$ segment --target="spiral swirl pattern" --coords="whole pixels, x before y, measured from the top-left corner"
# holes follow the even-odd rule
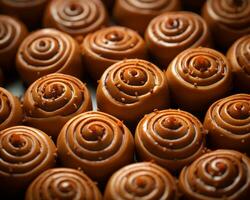
[[[6,15],[0,15],[0,60],[1,66],[4,70],[9,71],[14,68],[14,64],[13,60],[15,60],[15,55],[17,51],[19,46],[24,38],[25,38],[27,34],[27,30],[25,26],[21,22],[16,19]]]
[[[146,48],[145,43],[141,36],[134,31],[130,29],[122,27],[116,26],[111,27],[105,28],[88,35],[84,40],[82,44],[83,55],[85,63],[92,75],[96,79],[100,78],[106,68],[117,62],[126,58],[137,58],[146,59]]]
[[[56,148],[52,140],[44,133],[37,129],[29,127],[23,126],[13,126],[15,127],[8,128],[0,132],[0,176],[1,180],[0,184],[2,191],[10,191],[14,189],[20,190],[25,188],[29,182],[33,180],[39,174],[49,168],[53,167],[55,163],[56,152]]]
[[[105,8],[103,4],[100,0],[70,0],[64,1],[66,0],[59,0],[57,1],[52,1],[48,7],[47,12],[45,15],[44,22],[45,27],[51,27],[56,28],[73,36],[81,42],[83,37],[87,34],[94,31],[99,29],[107,24],[107,14]]]
[[[151,63],[147,61],[136,59],[129,59],[127,60],[121,61],[113,65],[106,70],[103,75],[98,86],[97,93],[97,102],[98,108],[102,111],[109,113],[117,117],[130,123],[136,121],[135,117],[139,118],[155,109],[158,109],[167,107],[169,103],[168,96],[168,92],[167,81],[164,76],[164,75],[160,69]],[[132,117],[129,112],[130,108],[134,114]],[[110,110],[110,105],[112,105],[114,109]],[[149,100],[152,104],[148,105]],[[126,116],[127,113],[130,116]],[[123,112],[126,110],[127,112]]]
[[[71,199],[78,200],[84,200],[82,199],[91,200],[102,200],[101,194],[94,182],[93,182],[84,174],[79,171],[73,169],[63,168],[52,169],[48,170],[35,179],[29,187],[27,191],[25,200],[55,200],[53,199],[67,200]]]
[[[8,91],[3,88],[0,87],[0,130],[2,130],[10,127],[16,125],[21,124],[23,117],[23,112],[22,110],[20,101],[13,95]]]
[[[191,47],[207,46],[211,46],[211,42],[210,33],[208,29],[207,25],[203,19],[198,15],[194,13],[181,11],[183,12],[168,12],[154,18],[150,23],[147,29],[146,34],[146,40],[149,46],[149,50],[156,60],[160,63],[165,67],[170,63],[172,59],[184,50]]]
[[[238,94],[231,96],[227,97],[216,102],[211,106],[207,113],[204,123],[205,128],[209,131],[209,136],[211,140],[211,145],[216,147],[234,149],[249,152],[250,148],[250,94]]]
[[[104,180],[115,171],[121,167],[133,161],[133,155],[134,145],[133,138],[129,130],[116,118],[104,113],[98,112],[88,112],[76,116],[67,123],[62,129],[57,142],[58,151],[61,161],[64,166],[75,168],[81,167],[85,173],[93,179],[100,182]]]
[[[206,48],[191,48],[193,49],[188,49],[181,53],[173,60],[168,69],[166,74],[169,81],[170,89],[177,101],[180,106],[186,110],[191,111],[199,111],[205,106],[217,99],[223,96],[229,91],[231,87],[232,75],[230,66],[225,56],[218,52],[212,49]],[[185,99],[182,97],[185,96]]]
[[[218,150],[204,155],[199,158],[188,167],[184,168],[180,176],[179,184],[182,191],[187,199],[197,200],[210,199],[218,200],[222,198],[226,199],[239,200],[247,199],[250,193],[250,162],[249,158],[240,153],[236,151],[228,150]]]
[[[233,72],[235,76],[235,83],[236,87],[245,91],[250,91],[249,80],[250,82],[250,34],[239,39],[232,45],[227,54],[227,57],[232,67]]]
[[[139,199],[151,200],[156,199],[173,200],[178,199],[177,190],[176,184],[174,178],[166,171],[162,168],[154,164],[150,163],[143,162],[129,165],[119,170],[113,175],[109,181],[105,191],[105,195],[104,200],[114,200],[118,199],[122,200]]]
[[[205,130],[202,124],[197,118],[190,114],[186,112],[178,110],[165,110],[161,111],[157,111],[147,115],[141,120],[136,129],[135,142],[138,154],[141,160],[152,161],[173,172],[177,172],[181,170],[185,165],[189,164],[202,154],[205,153]]]
[[[35,81],[28,89],[25,94],[24,99],[25,123],[34,127],[38,128],[48,134],[56,138],[64,124],[75,115],[82,113],[91,109],[92,107],[91,99],[90,94],[86,86],[79,80],[71,76],[63,74],[55,73],[41,78]],[[53,126],[55,122],[58,126]]]
[[[17,56],[17,68],[24,81],[29,84],[33,82],[37,79],[45,75],[57,72],[77,76],[75,77],[80,77],[82,72],[82,68],[81,57],[80,49],[77,43],[68,35],[56,30],[52,29],[42,29],[31,34],[24,40],[19,49]]]

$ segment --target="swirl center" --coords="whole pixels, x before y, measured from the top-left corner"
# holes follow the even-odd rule
[[[22,135],[18,134],[13,134],[12,136],[11,134],[10,140],[10,144],[15,147],[18,148],[23,148],[21,147],[25,146],[26,143]]]
[[[201,56],[197,57],[194,61],[194,67],[201,72],[204,72],[208,70],[211,65],[211,63],[205,58]]]
[[[122,33],[115,31],[114,31],[110,33],[106,36],[107,40],[114,42],[118,42],[121,41],[124,37]]]
[[[93,124],[95,125],[90,125],[87,130],[83,131],[82,133],[82,137],[87,140],[90,141],[97,141],[101,140],[105,133],[105,131],[104,127],[103,127],[99,125]]]
[[[59,186],[59,190],[64,193],[68,193],[72,191],[74,188],[73,184],[71,182],[67,181],[62,181],[64,182],[61,182]]]
[[[49,87],[46,87],[44,94],[44,97],[48,99],[55,99],[61,96],[65,91],[63,86],[59,84],[53,84]]]
[[[234,104],[229,107],[228,112],[233,118],[240,119],[245,119],[249,117],[250,117],[250,104],[245,102],[239,102]]]
[[[75,16],[79,15],[83,12],[83,8],[78,4],[74,3],[70,4],[65,8],[65,13],[69,15],[70,16]]]
[[[168,117],[164,119],[163,122],[163,126],[166,128],[173,130],[175,130],[181,127],[181,123],[174,117]]]
[[[168,29],[173,29],[178,27],[179,25],[179,21],[177,19],[169,18],[168,18],[165,23],[165,27]]]
[[[125,69],[123,73],[122,80],[128,84],[133,85],[138,85],[136,86],[143,85],[144,85],[146,81],[146,76],[141,70],[137,69],[133,69],[133,67],[129,68],[131,69]]]
[[[219,161],[217,162],[215,162],[210,165],[209,164],[208,170],[207,170],[210,175],[215,176],[221,176],[225,173],[227,169],[227,165],[223,162]]]

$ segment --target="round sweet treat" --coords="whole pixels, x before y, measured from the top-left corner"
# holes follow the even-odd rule
[[[72,76],[63,74],[55,73],[43,77],[35,81],[27,90],[24,96],[24,100],[23,104],[25,113],[24,123],[30,126],[35,127],[43,131],[49,135],[56,139],[61,129],[66,122],[73,117],[79,114],[92,109],[92,106],[90,94],[85,84],[76,78]]]
[[[0,3],[0,11],[5,14],[15,16],[21,19],[29,28],[33,28],[38,27],[41,23],[42,16],[46,6],[49,1],[50,0],[1,0]]]
[[[250,154],[250,94],[238,94],[236,95],[230,96],[223,99],[219,100],[212,105],[209,109],[206,115],[204,123],[204,127],[209,131],[208,137],[210,140],[210,144],[212,147],[219,148],[232,149],[242,151]]]
[[[43,132],[37,129],[29,127],[23,126],[14,126],[3,130],[0,133],[0,180],[1,195],[6,195],[6,199],[11,199],[10,196],[17,195],[23,192],[30,183],[34,179],[41,173],[46,170],[53,167],[55,165],[56,155],[56,147],[50,137]]]
[[[151,112],[155,109],[163,109],[169,107],[169,95],[167,82],[166,78],[163,73],[158,67],[151,63],[147,61],[136,59],[129,59],[127,60],[121,61],[113,65],[106,70],[102,76],[97,89],[97,96],[96,94],[98,108],[102,111],[110,114],[124,121],[127,125],[132,126],[136,125],[139,120],[147,113]]]
[[[145,39],[148,46],[149,51],[155,61],[160,64],[162,68],[166,68],[171,61],[180,53],[184,50],[188,48],[200,47],[201,46],[206,47],[210,47],[212,44],[211,39],[210,32],[206,23],[199,15],[191,12],[179,11],[181,12],[167,12],[161,15],[154,18],[150,23],[146,31],[145,35]]]
[[[207,0],[204,6],[202,14],[203,17],[208,24],[213,35],[216,43],[218,45],[222,48],[228,48],[234,41],[243,36],[250,33],[250,0],[226,0],[222,1],[214,0]]]
[[[12,94],[4,88],[0,87],[0,130],[3,130],[12,126],[18,125],[22,123],[23,117],[23,111],[19,99]]]
[[[144,33],[149,23],[152,19],[158,15],[167,11],[176,11],[181,9],[180,0],[126,0],[117,0],[114,7],[113,14],[115,21],[119,24],[133,29],[137,31],[141,34],[145,34]]]
[[[206,154],[202,156],[192,163],[190,166],[183,169],[180,176],[179,181],[180,188],[184,195],[184,198],[190,200],[202,200],[206,199],[217,200],[223,199],[238,200],[245,200],[249,198],[250,192],[250,161],[248,157],[241,153],[236,151],[230,150],[218,150]]]
[[[50,200],[54,199],[63,200],[101,200],[102,196],[99,190],[93,181],[89,178],[83,173],[77,170],[65,168],[57,168],[51,169],[46,171],[37,177],[31,184],[26,192],[25,200]]]
[[[179,110],[163,110],[154,112],[145,116],[139,123],[136,130],[135,139],[136,149],[140,160],[147,161],[151,161],[161,166],[174,173],[178,173],[185,166],[189,164],[206,152],[205,143],[205,134],[206,132],[201,122],[194,116],[186,112]]]
[[[134,143],[132,135],[128,128],[119,120],[112,116],[104,113],[91,111],[86,113],[80,114],[76,116],[66,123],[61,131],[57,141],[57,144],[59,156],[62,165],[67,167],[81,169],[90,177],[94,180],[103,183],[118,169],[134,161]]]
[[[117,26],[113,26],[99,30],[86,36],[81,46],[84,62],[89,72],[94,79],[98,80],[106,69],[113,64],[117,62],[126,58],[134,58],[145,59],[147,58],[146,47],[145,43],[143,39],[139,34],[132,30],[127,28]]]
[[[18,50],[18,48],[21,43],[27,35],[28,33],[27,29],[24,24],[20,21],[12,17],[5,15],[0,15],[0,67],[6,72],[12,73],[15,68],[15,57]]]
[[[166,74],[168,81],[172,98],[176,105],[182,109],[192,112],[197,112],[206,111],[207,107],[213,102],[218,99],[224,96],[230,91],[232,83],[232,77],[231,68],[227,60],[224,55],[215,50],[207,48],[191,48],[193,49],[188,49],[179,54],[171,63],[168,68]]]
[[[81,58],[81,53],[80,48],[73,38],[66,34],[57,30],[53,29],[41,29],[29,35],[22,43],[19,49],[16,57],[16,61],[17,69],[22,79],[26,84],[30,84],[39,78],[45,75],[57,72],[72,75],[77,77],[81,77],[83,72],[83,68]]]
[[[235,89],[237,89],[245,92],[250,93],[250,43],[250,34],[244,36],[236,41],[231,47],[228,51],[227,54],[228,61],[230,62],[235,80],[234,81]]]
[[[155,164],[146,162],[142,162],[140,163],[132,164],[124,167],[117,171],[110,179],[105,190],[104,200],[129,200],[134,199],[161,200],[159,199],[166,200],[177,200],[179,196],[177,190],[177,188],[175,180],[170,173],[159,166]]]
[[[108,17],[105,8],[103,4],[100,0],[58,0],[56,1],[51,1],[46,10],[44,17],[44,26],[58,29],[69,34],[75,38],[79,43],[82,43],[83,38],[89,33],[97,30],[107,25],[108,21]]]

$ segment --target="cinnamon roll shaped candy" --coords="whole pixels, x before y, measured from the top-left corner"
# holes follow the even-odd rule
[[[113,64],[126,58],[135,58],[146,59],[147,55],[146,50],[146,46],[144,40],[134,31],[130,29],[122,27],[116,26],[104,28],[86,36],[81,46],[83,56],[84,64],[87,68],[91,76],[96,80],[98,80],[106,69]]]
[[[209,131],[208,137],[211,146],[217,148],[233,149],[241,151],[250,155],[250,94],[238,94],[236,95],[230,96],[223,99],[219,100],[212,105],[207,112],[204,123],[205,128]]]
[[[21,103],[18,98],[13,95],[13,94],[1,87],[0,88],[0,130],[3,130],[12,126],[18,125],[22,123],[23,117],[23,110],[21,104]]]
[[[187,111],[194,112],[198,112],[205,111],[208,106],[213,102],[226,95],[230,91],[232,84],[232,78],[231,67],[228,62],[224,55],[212,49],[206,48],[193,48],[184,51],[177,56],[171,63],[168,68],[166,74],[168,81],[173,101],[180,108]]]
[[[205,141],[205,134],[206,132],[201,123],[197,118],[190,114],[186,112],[178,110],[163,110],[154,112],[145,116],[139,123],[136,130],[135,139],[136,149],[140,160],[147,161],[151,161],[162,166],[163,167],[174,173],[177,173],[181,171],[183,167],[189,164],[206,152]]]
[[[177,190],[176,182],[170,173],[159,166],[152,163],[142,162],[140,163],[132,164],[124,167],[119,170],[115,173],[113,175],[110,179],[105,190],[104,200],[118,200],[116,199],[123,200],[139,199],[156,200],[177,200],[179,196]]]
[[[184,199],[193,200],[202,200],[206,199],[217,200],[225,199],[236,200],[245,200],[249,198],[250,192],[250,158],[239,152],[231,150],[218,150],[213,152],[205,154],[199,158],[190,165],[182,170],[179,180],[180,189],[184,195]]]
[[[250,33],[250,1],[248,0],[207,0],[204,6],[202,14],[203,17],[209,26],[212,33],[215,41],[218,46],[225,49],[231,46],[234,41],[243,36]]]
[[[19,49],[16,57],[16,61],[17,69],[22,79],[26,84],[30,84],[42,76],[57,72],[60,73],[72,75],[80,78],[83,74],[83,68],[81,60],[81,54],[79,46],[70,36],[54,29],[42,29],[37,31],[30,34],[22,43]]]
[[[54,166],[56,157],[56,147],[53,142],[48,135],[41,131],[37,129],[29,127],[23,126],[14,126],[3,130],[0,133],[0,180],[1,195],[6,195],[6,199],[11,199],[12,196],[17,195],[24,191],[31,181],[44,171]]]
[[[50,200],[56,199],[65,200],[101,200],[102,198],[101,194],[99,190],[93,181],[88,178],[85,174],[77,170],[65,168],[57,168],[51,169],[46,171],[37,177],[32,183],[27,190],[25,200],[45,200],[43,199]]]
[[[100,110],[101,111],[105,112],[117,117],[119,119],[124,121],[127,125],[131,126],[135,126],[138,121],[147,113],[151,112],[155,109],[163,109],[169,107],[169,98],[167,81],[165,77],[163,72],[157,67],[153,64],[149,62],[144,60],[134,59],[129,59],[127,60],[121,61],[113,65],[106,70],[102,76],[97,89],[97,105]]]
[[[56,139],[61,129],[66,122],[73,117],[79,114],[92,109],[92,104],[90,94],[86,86],[79,80],[75,77],[63,74],[55,73],[43,77],[35,81],[27,90],[24,96],[24,100],[23,104],[25,113],[24,123],[30,126],[35,127],[45,132],[49,135]]]
[[[134,141],[131,133],[125,125],[121,121],[110,115],[100,112],[96,112],[92,111],[92,112],[83,113],[76,116],[67,122],[61,131],[57,141],[58,152],[60,160],[63,166],[79,169],[83,170],[89,177],[101,184],[105,183],[114,172],[125,165],[126,165],[134,161]]]
[[[15,18],[5,15],[0,15],[0,67],[4,72],[8,73],[12,73],[15,69],[15,57],[19,47],[21,43],[28,34],[27,28],[26,27],[22,22]]]
[[[83,39],[87,34],[95,31],[107,25],[108,19],[107,13],[105,8],[101,0],[57,0],[55,1],[51,1],[48,6],[44,15],[44,19],[43,23],[45,27],[54,28],[62,31],[67,33],[76,39],[80,43],[82,43]]]
[[[250,42],[250,34],[249,34],[242,37],[235,42],[230,48],[227,53],[227,57],[230,64],[231,64],[232,70],[234,77],[234,85],[236,90],[239,90],[245,92],[250,93]]]
[[[180,0],[146,0],[148,1],[142,0],[117,0],[114,7],[113,11],[113,15],[116,22],[120,25],[125,26],[137,31],[141,34],[143,35],[150,21],[155,17],[167,11],[175,11],[180,10],[181,6],[180,4]]]

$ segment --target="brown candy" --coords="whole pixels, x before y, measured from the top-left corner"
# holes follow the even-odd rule
[[[39,130],[34,128],[23,126],[13,126],[0,132],[0,180],[1,195],[6,194],[6,199],[11,199],[10,197],[24,191],[31,181],[36,178],[39,174],[55,165],[56,153],[56,147],[52,140],[46,134]]]
[[[102,198],[101,194],[94,182],[83,173],[77,170],[65,168],[57,168],[51,169],[46,171],[37,177],[32,183],[29,187],[27,191],[25,200],[42,200],[46,199],[75,200],[101,200]]]
[[[249,34],[245,36],[244,36],[236,41],[227,52],[227,56],[228,60],[231,65],[234,77],[234,83],[235,89],[237,89],[245,92],[250,93],[250,43],[250,34]]]
[[[127,28],[116,26],[112,26],[114,27],[104,28],[86,36],[81,46],[84,62],[90,74],[95,80],[99,79],[105,70],[107,68],[113,64],[117,62],[126,58],[135,58],[146,59],[147,55],[146,54],[146,46],[144,41],[139,34],[132,30]]]
[[[157,200],[161,199],[168,200],[178,200],[178,195],[177,188],[175,180],[170,173],[159,166],[152,163],[142,162],[140,163],[132,164],[124,167],[119,170],[115,173],[113,175],[110,179],[105,190],[104,200],[125,200],[138,199]]]
[[[183,169],[179,179],[179,184],[182,191],[184,195],[184,199],[193,200],[201,200],[208,199],[215,200],[220,199],[241,200],[245,200],[249,198],[250,192],[250,161],[248,157],[236,151],[230,150],[218,150],[213,152],[205,154],[192,163],[189,167]]]
[[[231,83],[232,77],[231,68],[225,56],[218,52],[212,49],[206,48],[193,48],[184,51],[177,56],[171,63],[168,68],[166,74],[168,81],[171,95],[173,100],[181,109],[186,110],[192,112],[198,112],[205,111],[207,107],[213,102],[218,99],[226,95],[230,91],[231,87]]]
[[[86,86],[79,80],[75,77],[63,74],[55,73],[43,77],[35,81],[27,90],[24,96],[24,102],[23,102],[25,114],[25,124],[42,130],[55,139],[56,139],[61,129],[66,122],[73,117],[79,114],[92,109],[92,106],[90,94]]]
[[[210,140],[210,144],[212,147],[230,149],[238,150],[250,154],[250,94],[238,94],[231,96],[227,97],[216,102],[210,107],[206,115],[204,123],[205,128],[209,131],[208,135]]]
[[[234,41],[243,36],[250,33],[250,4],[249,0],[229,0],[225,1],[211,0],[207,0],[204,6],[202,14],[203,17],[208,24],[213,35],[215,40],[216,44],[222,48],[228,48]]]
[[[88,33],[93,32],[107,25],[108,17],[105,8],[103,4],[100,0],[58,0],[56,1],[52,1],[48,6],[46,11],[44,15],[44,26],[46,27],[55,28],[67,33],[76,39],[80,44],[83,39]]]
[[[155,109],[163,109],[168,107],[169,103],[168,84],[163,72],[159,68],[153,64],[147,61],[136,59],[128,59],[117,63],[108,68],[104,73],[99,83],[97,90],[97,105],[100,110],[108,113],[115,116],[130,126],[134,126],[146,113],[150,113]]]
[[[81,58],[81,54],[79,45],[68,35],[62,32],[58,31],[54,29],[41,29],[29,35],[22,43],[18,51],[16,61],[17,69],[22,79],[26,84],[30,84],[42,76],[57,72],[60,73],[72,75],[77,77],[81,77],[83,72],[83,68]]]
[[[119,120],[112,116],[101,112],[96,112],[92,111],[78,115],[67,122],[61,131],[57,141],[58,152],[60,160],[63,166],[82,169],[86,174],[94,180],[103,183],[117,170],[123,166],[133,162],[134,158],[134,143],[132,135],[128,128]]]
[[[5,14],[15,16],[19,18],[31,28],[34,28],[38,26],[41,22],[44,10],[49,0],[1,0],[0,3],[0,11]]]
[[[0,66],[5,72],[12,73],[15,68],[15,57],[20,44],[24,39],[26,37],[28,33],[26,26],[20,21],[12,17],[5,15],[0,15]]]
[[[206,23],[199,15],[191,12],[179,11],[181,12],[167,12],[161,15],[154,18],[150,23],[146,31],[145,35],[145,39],[148,46],[149,50],[155,61],[160,64],[162,68],[166,68],[171,61],[180,53],[184,50],[189,48],[200,47],[200,46],[209,47],[212,45],[211,39],[210,32]]]
[[[18,125],[22,123],[23,117],[23,111],[19,99],[12,94],[8,91],[3,88],[0,87],[0,111],[0,130],[3,130],[12,126]]]
[[[206,151],[205,144],[205,130],[203,126],[199,120],[194,116],[186,112],[178,110],[162,110],[146,115],[139,123],[136,130],[135,139],[136,149],[140,160],[147,161],[151,161],[162,166],[172,172],[177,173],[185,166],[192,162]]]
[[[149,23],[152,19],[158,15],[167,11],[175,11],[180,10],[181,6],[180,4],[180,0],[146,0],[148,1],[142,0],[117,0],[114,8],[113,13],[115,21],[119,24],[133,29],[137,31],[141,34],[143,35]]]

